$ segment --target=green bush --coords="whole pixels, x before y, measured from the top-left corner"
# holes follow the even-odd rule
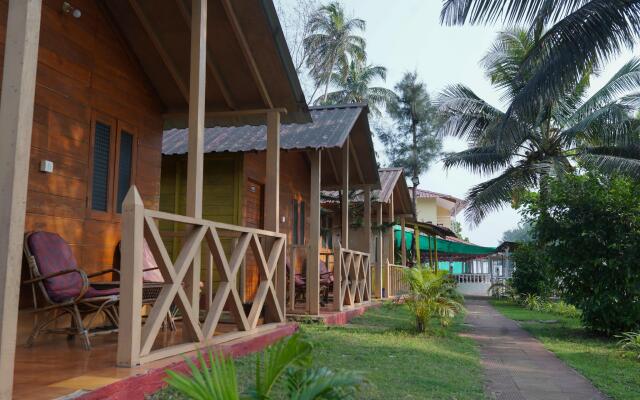
[[[364,382],[363,378],[352,372],[334,372],[326,368],[311,368],[311,344],[303,340],[297,334],[289,338],[282,340],[270,346],[256,356],[256,366],[255,383],[247,393],[241,394],[238,387],[234,362],[220,355],[215,356],[209,351],[209,366],[199,353],[199,367],[189,360],[187,362],[191,370],[191,377],[168,370],[166,382],[173,388],[189,399],[200,400],[233,400],[248,399],[263,400],[279,398],[273,396],[274,388],[279,385],[286,399],[312,400],[317,399],[329,399],[340,400],[353,399]]]
[[[514,289],[519,295],[526,295],[530,294],[544,297],[548,297],[553,290],[554,284],[554,276],[546,256],[545,250],[535,243],[521,243],[515,250],[512,256],[516,267],[513,273],[512,281],[512,285]]]
[[[539,246],[544,246],[545,258],[550,265],[552,274],[561,282],[562,298],[582,311],[582,322],[588,329],[609,335],[621,332],[640,330],[640,183],[619,177],[608,178],[593,172],[578,176],[568,175],[560,179],[549,180],[547,196],[539,196],[528,202],[525,214],[533,224]],[[517,264],[517,270],[521,270],[521,265]]]

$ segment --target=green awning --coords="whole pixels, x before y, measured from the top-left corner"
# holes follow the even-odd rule
[[[443,256],[447,255],[452,256],[479,256],[491,254],[496,252],[496,247],[487,247],[447,240],[440,238],[436,238],[437,242],[437,248],[438,254]],[[421,252],[424,252],[435,249],[433,237],[428,237],[425,233],[420,233],[420,246]],[[408,249],[413,247],[414,232],[408,229],[405,233],[406,244]],[[396,248],[400,248],[401,233],[401,229],[398,225],[394,227],[395,235],[395,244]]]

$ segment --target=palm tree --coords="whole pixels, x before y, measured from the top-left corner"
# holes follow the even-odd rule
[[[376,79],[386,80],[386,68],[382,66],[372,65],[358,59],[354,59],[347,64],[340,65],[339,70],[331,74],[331,82],[338,90],[331,92],[326,95],[325,101],[316,101],[320,103],[332,104],[368,102],[370,108],[373,113],[379,116],[381,113],[380,107],[384,107],[395,98],[395,94],[392,90],[382,87],[372,87],[370,83]]]
[[[432,318],[436,318],[442,326],[447,326],[456,315],[464,310],[462,303],[463,299],[456,289],[456,285],[448,275],[448,271],[432,271],[429,267],[423,266],[418,266],[406,270],[404,277],[409,286],[409,293],[406,302],[415,315],[416,321],[416,327],[419,332],[424,332],[428,330],[428,324]]]
[[[350,58],[365,59],[365,40],[353,32],[365,29],[365,20],[347,17],[341,5],[336,2],[332,2],[327,5],[320,7],[310,18],[307,29],[310,33],[304,40],[304,44],[307,54],[307,65],[311,75],[317,84],[312,98],[321,85],[324,85],[323,101],[326,102],[331,76],[337,66],[347,66]]]
[[[417,72],[407,72],[395,87],[397,95],[392,98],[388,105],[388,113],[395,122],[397,129],[384,130],[378,134],[385,147],[392,165],[404,168],[407,175],[411,175],[415,183],[422,172],[426,171],[441,149],[441,142],[436,134],[439,124],[437,109],[432,103],[424,83],[418,80]],[[413,207],[415,212],[416,194],[416,185],[413,184]]]
[[[441,16],[441,22],[451,25],[468,23],[473,24],[490,24],[501,22],[511,26],[522,24],[526,25],[536,41],[520,70],[520,80],[524,74],[532,74],[513,100],[507,113],[535,110],[545,101],[566,94],[582,76],[586,69],[603,64],[618,55],[625,48],[632,48],[640,35],[640,0],[444,0]]]
[[[468,194],[469,205],[466,211],[467,219],[477,224],[491,211],[499,209],[516,198],[523,191],[539,188],[541,197],[545,195],[545,182],[548,177],[561,175],[574,170],[577,162],[598,166],[609,172],[620,171],[635,174],[640,173],[640,149],[637,132],[638,122],[631,115],[640,103],[640,93],[634,91],[640,87],[640,59],[632,59],[616,73],[614,77],[590,98],[585,96],[593,69],[586,69],[570,88],[553,100],[546,100],[535,112],[517,111],[506,113],[484,101],[465,85],[456,85],[446,88],[438,100],[440,110],[447,118],[441,133],[468,139],[468,150],[446,155],[444,162],[445,168],[461,166],[477,173],[499,175],[471,188]],[[502,32],[482,62],[492,83],[502,94],[502,99],[511,105],[527,88],[537,71],[523,73],[522,64],[530,62],[531,52],[537,45],[532,33],[522,30]]]

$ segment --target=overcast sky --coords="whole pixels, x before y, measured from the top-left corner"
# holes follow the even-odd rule
[[[433,97],[448,84],[462,83],[468,86],[489,103],[504,109],[499,100],[499,95],[491,86],[478,63],[494,39],[500,27],[482,26],[447,27],[439,24],[439,15],[442,1],[438,0],[341,0],[348,14],[366,20],[367,28],[364,34],[367,44],[368,59],[371,63],[385,66],[388,71],[387,81],[378,85],[392,88],[405,72],[415,70],[427,86]],[[420,178],[422,188],[454,195],[463,198],[469,188],[487,178],[461,169],[444,170],[439,162]],[[472,228],[464,220],[462,213],[458,214],[458,220],[463,223],[463,233],[474,243],[493,246],[498,244],[504,231],[517,226],[520,218],[515,210],[507,207],[501,211],[491,214],[479,226]],[[611,64],[600,77],[594,80],[593,89],[602,84],[632,56],[629,52]],[[444,141],[444,151],[458,151],[466,148],[466,143],[457,139],[449,138]],[[378,154],[383,155],[384,149],[376,142]],[[298,0],[284,0],[285,5],[293,4]]]

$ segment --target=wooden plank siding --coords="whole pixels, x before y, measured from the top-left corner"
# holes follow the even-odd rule
[[[241,225],[241,199],[242,155],[228,155],[206,154],[203,162],[204,168],[203,183],[203,219],[237,225]],[[186,216],[187,173],[187,155],[175,155],[173,156],[163,156],[162,165],[160,200],[160,210]],[[175,261],[181,246],[180,237],[185,228],[179,224],[161,222],[160,227],[167,248],[172,250],[171,256]],[[232,239],[221,239],[228,256],[232,245]],[[201,276],[205,277],[206,259],[201,261]],[[214,281],[218,281],[218,276],[214,267]],[[171,232],[178,236],[171,238]]]
[[[266,152],[256,153],[206,154],[204,160],[203,219],[263,229],[264,210],[259,209],[264,206],[264,186],[266,178]],[[280,188],[280,231],[287,234],[287,255],[289,262],[293,262],[297,272],[302,272],[305,259],[309,233],[309,217],[310,167],[304,152],[283,152],[281,153]],[[186,155],[163,156],[160,210],[184,215],[186,194]],[[300,246],[292,246],[293,234],[292,199],[305,202],[305,244]],[[245,301],[252,301],[259,283],[258,268],[250,249],[246,258]],[[172,258],[177,256],[180,244],[169,238],[164,240],[168,248],[173,250]],[[172,226],[161,224],[160,229],[164,232],[176,231],[180,237],[182,227],[172,224]],[[232,247],[229,240],[225,245],[226,252]],[[203,259],[202,266],[202,275],[206,265]],[[217,278],[214,267],[214,281]]]
[[[36,86],[25,230],[44,230],[56,232],[69,242],[80,266],[89,273],[111,267],[115,247],[120,238],[120,217],[115,214],[99,219],[93,218],[88,211],[89,184],[91,172],[90,158],[92,130],[92,115],[98,112],[135,128],[137,134],[134,183],[137,185],[147,207],[157,209],[159,200],[162,126],[162,109],[144,74],[134,60],[107,16],[95,0],[74,0],[73,5],[82,10],[82,17],[77,19],[61,13],[63,0],[43,0],[41,29]],[[0,0],[0,57],[4,55],[8,0]],[[52,174],[38,171],[41,160],[50,160],[55,165]]]

